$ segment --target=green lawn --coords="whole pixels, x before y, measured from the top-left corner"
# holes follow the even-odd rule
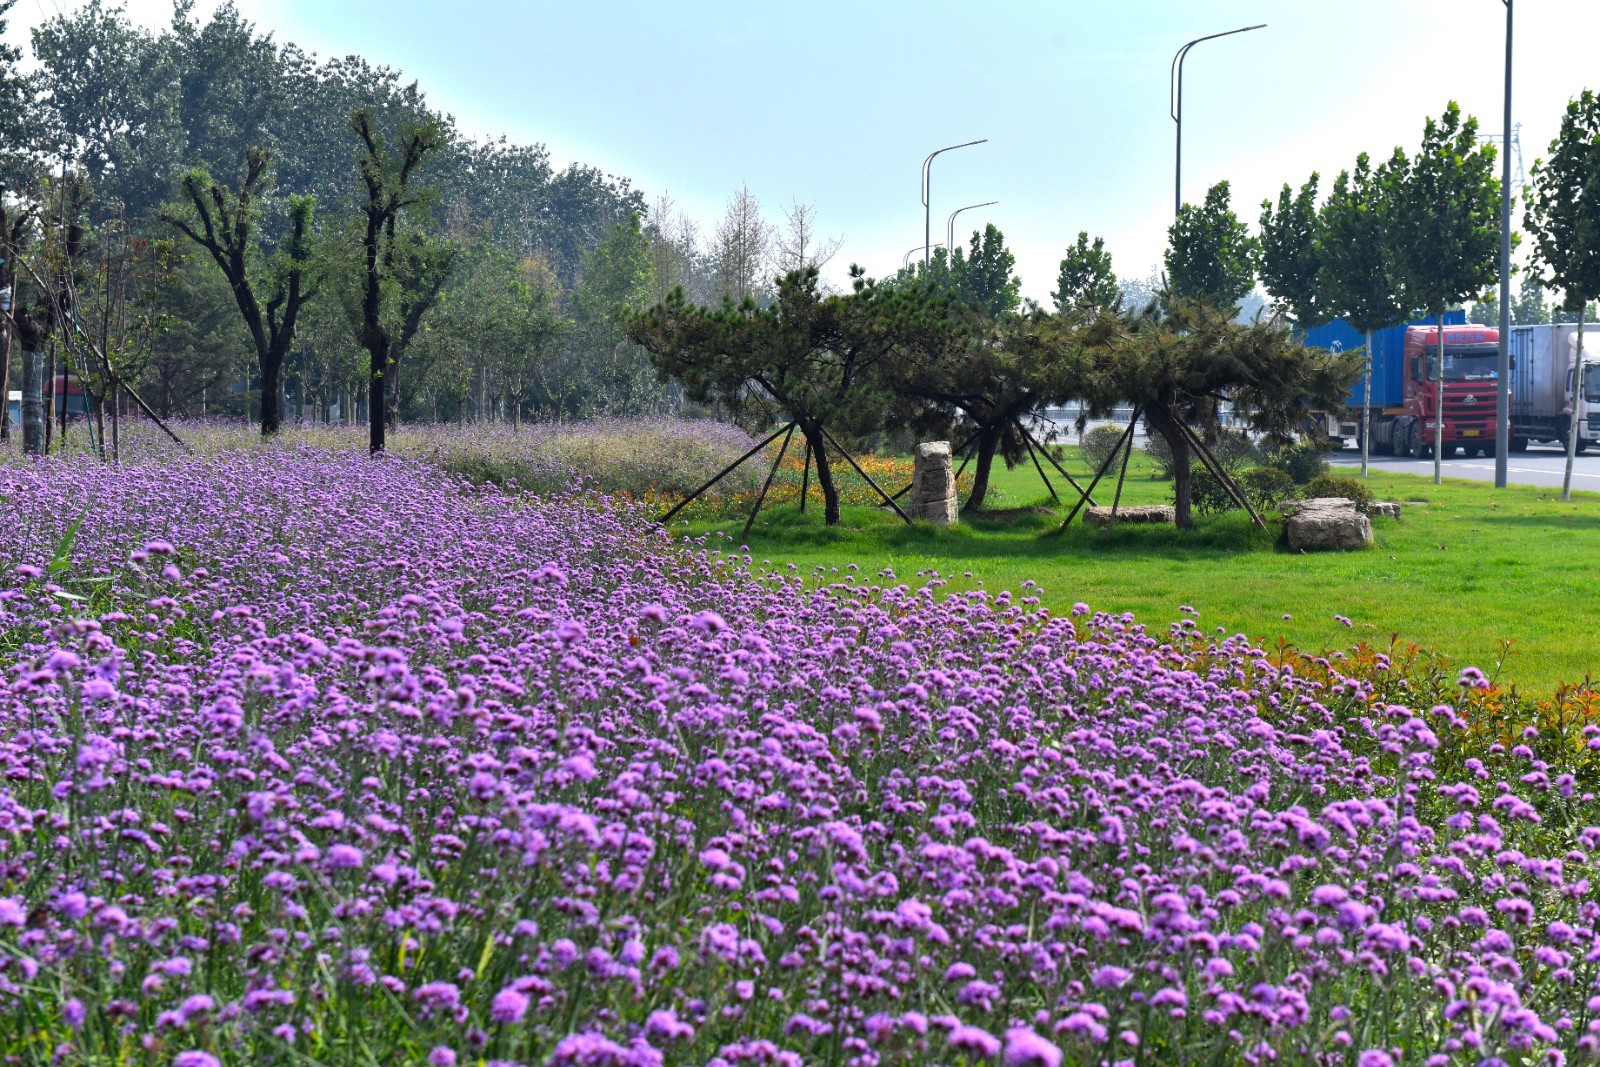
[[[1278,529],[1255,531],[1241,513],[1202,518],[1192,532],[1123,526],[1108,534],[1076,523],[1061,537],[1042,536],[1058,526],[1066,510],[1003,514],[950,528],[906,527],[889,511],[846,507],[843,528],[826,529],[815,506],[802,516],[792,504],[762,512],[746,542],[757,564],[846,569],[852,562],[869,575],[887,567],[904,581],[930,569],[951,580],[948,591],[976,587],[1039,595],[1043,605],[1059,612],[1082,600],[1097,610],[1130,611],[1154,629],[1181,617],[1180,606],[1197,608],[1201,625],[1317,651],[1347,647],[1359,639],[1386,647],[1394,636],[1436,652],[1455,664],[1492,669],[1511,641],[1500,680],[1535,696],[1600,671],[1600,494],[1578,493],[1565,505],[1555,489],[1495,489],[1483,483],[1374,473],[1368,482],[1377,498],[1402,502],[1403,519],[1374,518],[1375,549],[1354,553],[1291,554],[1277,543]],[[1021,509],[1051,504],[1032,467],[996,471],[1000,508]],[[1122,497],[1125,503],[1170,503],[1170,483],[1154,481],[1137,455]],[[676,527],[694,533],[724,531],[737,540],[743,516]],[[1109,505],[1113,487],[1103,482],[1095,498]],[[1067,468],[1080,475],[1084,465],[1073,457]],[[1043,589],[1022,590],[1030,578]]]

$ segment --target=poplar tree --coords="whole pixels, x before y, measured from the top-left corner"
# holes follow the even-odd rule
[[[1564,292],[1564,309],[1577,313],[1577,352],[1567,437],[1567,451],[1562,500],[1570,500],[1572,471],[1579,433],[1578,416],[1582,408],[1584,308],[1600,294],[1600,97],[1587,89],[1566,108],[1557,138],[1549,144],[1550,158],[1535,161],[1524,225],[1534,239],[1534,260],[1546,270],[1546,287]]]
[[[1438,378],[1435,383],[1434,470],[1436,485],[1442,482],[1444,363],[1444,313],[1446,308],[1486,290],[1496,281],[1500,242],[1500,183],[1494,175],[1495,146],[1478,142],[1476,118],[1462,116],[1458,105],[1452,100],[1439,121],[1427,120],[1419,153],[1409,160],[1400,148],[1380,170],[1378,179],[1391,206],[1385,229],[1397,276],[1409,303],[1433,313],[1436,324]]]
[[[1203,303],[1233,314],[1240,300],[1253,289],[1259,249],[1258,244],[1230,207],[1229,182],[1223,181],[1211,187],[1202,206],[1185,204],[1169,231],[1169,247],[1164,256],[1171,297],[1179,301]]]
[[[1366,336],[1361,447],[1363,477],[1367,474],[1370,451],[1370,419],[1373,333],[1405,320],[1407,310],[1385,241],[1388,206],[1366,153],[1358,155],[1353,173],[1341,171],[1321,212],[1318,281],[1326,311],[1330,317],[1341,317]]]
[[[1113,269],[1111,255],[1105,250],[1103,237],[1095,237],[1091,245],[1087,231],[1080,231],[1075,245],[1070,246],[1060,263],[1056,290],[1051,293],[1058,312],[1065,312],[1072,308],[1110,310],[1118,306],[1119,284]]]
[[[1279,195],[1275,213],[1271,201],[1263,200],[1260,221],[1260,276],[1267,291],[1288,309],[1289,315],[1300,330],[1308,330],[1329,320],[1321,275],[1322,253],[1322,220],[1316,206],[1319,177],[1314,171],[1296,194],[1286,182]]]

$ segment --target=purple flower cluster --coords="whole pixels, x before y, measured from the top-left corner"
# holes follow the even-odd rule
[[[1597,1049],[1600,810],[1582,782],[1523,746],[1440,760],[1465,734],[1455,710],[1385,704],[1364,681],[1308,679],[1237,638],[1209,642],[1190,619],[1154,635],[1124,615],[1051,616],[1004,594],[942,595],[940,578],[759,572],[746,554],[671,539],[636,509],[589,499],[539,500],[470,485],[422,463],[304,450],[251,450],[110,470],[83,460],[0,468],[5,577],[0,578],[0,1019],[0,1057],[10,1062],[350,1062],[534,1064],[1069,1063],[1556,1063]]]

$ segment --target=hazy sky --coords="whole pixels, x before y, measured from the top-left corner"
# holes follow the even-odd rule
[[[1320,170],[1326,187],[1364,149],[1377,158],[1418,143],[1425,118],[1455,99],[1491,133],[1501,132],[1505,10],[1502,0],[1120,0],[958,4],[937,0],[782,3],[456,0],[239,0],[238,7],[263,30],[324,56],[351,52],[404,70],[469,134],[545,143],[557,164],[579,160],[631,178],[651,198],[665,190],[708,230],[737,186],[745,182],[774,219],[792,199],[814,204],[823,230],[845,240],[832,275],[859,261],[873,275],[889,274],[924,237],[918,178],[924,155],[938,147],[982,137],[989,143],[941,155],[933,164],[932,215],[936,243],[953,209],[989,199],[1000,204],[960,216],[958,233],[993,221],[1016,252],[1025,294],[1047,301],[1062,252],[1080,230],[1105,237],[1120,275],[1145,276],[1159,260],[1173,207],[1174,125],[1168,113],[1169,70],[1175,50],[1192,37],[1265,21],[1266,29],[1197,45],[1185,65],[1184,196],[1196,202],[1217,179],[1233,182],[1235,209],[1253,225],[1263,198]],[[1514,106],[1527,168],[1554,137],[1565,102],[1585,87],[1600,88],[1593,43],[1600,39],[1600,1],[1522,0],[1517,6]],[[12,14],[15,31],[76,3],[22,0]],[[129,13],[152,26],[170,19],[170,1],[131,0]]]

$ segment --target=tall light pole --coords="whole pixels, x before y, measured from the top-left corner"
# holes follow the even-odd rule
[[[1182,66],[1188,51],[1196,44],[1222,37],[1265,28],[1266,24],[1258,24],[1206,36],[1189,41],[1175,55],[1169,80],[1169,112],[1177,127],[1177,139],[1175,173],[1175,216],[1181,212],[1181,162]]]
[[[947,241],[945,246],[948,254],[953,259],[955,247],[953,239],[954,229],[954,221],[959,214],[965,211],[987,206],[991,206],[998,203],[998,201],[989,201],[984,203],[969,205],[958,209],[950,214],[947,220]]]
[[[910,258],[919,248],[923,248],[925,246],[915,246],[903,255],[903,267],[909,267]],[[940,247],[936,245],[933,247]]]
[[[925,269],[928,265],[931,257],[931,220],[930,197],[930,170],[932,161],[938,154],[960,148],[986,143],[987,139],[980,139],[939,149],[929,154],[922,165],[921,197],[925,212],[925,228],[924,261]]]
[[[1497,370],[1496,411],[1495,486],[1504,489],[1508,483],[1510,377],[1509,339],[1510,325],[1511,171],[1512,103],[1512,54],[1513,0],[1503,0],[1506,11],[1503,168],[1502,178],[1499,333]]]

